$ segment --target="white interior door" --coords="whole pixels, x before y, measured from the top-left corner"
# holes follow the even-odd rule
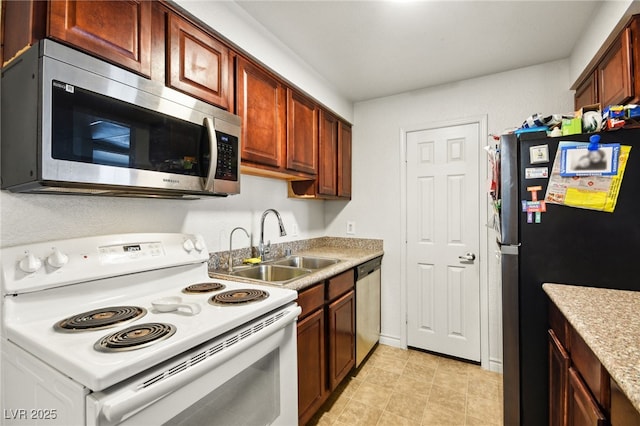
[[[449,127],[407,132],[407,218],[408,342],[410,346],[475,361],[480,361],[480,307],[479,258],[479,180],[478,160],[479,150],[479,125],[475,123]]]

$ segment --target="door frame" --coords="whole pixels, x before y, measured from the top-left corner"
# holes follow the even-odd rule
[[[489,329],[489,257],[489,229],[487,225],[489,216],[488,212],[489,208],[487,190],[488,159],[483,154],[483,148],[487,143],[488,128],[487,123],[488,119],[487,115],[479,115],[465,118],[427,123],[400,128],[400,169],[401,186],[400,191],[401,205],[404,212],[401,216],[401,246],[400,256],[401,260],[400,276],[401,288],[401,317],[404,321],[404,325],[401,329],[401,344],[405,349],[408,345],[408,303],[407,256],[408,247],[407,214],[405,210],[407,203],[407,133],[416,131],[429,130],[471,124],[478,124],[478,141],[479,145],[478,166],[479,180],[478,184],[480,212],[479,219],[479,243],[480,319],[480,355],[482,368],[490,370]]]

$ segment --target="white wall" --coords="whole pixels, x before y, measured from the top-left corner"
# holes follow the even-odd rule
[[[265,221],[265,239],[280,242],[324,236],[323,202],[287,199],[286,182],[242,175],[242,194],[223,198],[208,198],[191,201],[52,195],[13,194],[3,190],[0,194],[0,234],[2,247],[34,242],[103,234],[134,232],[185,232],[202,234],[210,251],[227,250],[229,233],[235,226],[243,226],[253,233],[255,246],[259,238],[259,219],[265,208],[276,208],[282,214],[284,223],[289,235],[280,238],[275,218],[272,214]],[[234,236],[234,246],[238,248],[249,244],[244,235],[238,234]],[[299,228],[298,237],[291,235],[294,223]]]
[[[347,221],[356,221],[357,237],[384,238],[382,330],[386,343],[405,344],[405,324],[401,317],[400,274],[402,267],[400,256],[402,245],[400,223],[405,211],[400,199],[401,180],[400,171],[400,132],[402,128],[423,124],[483,115],[487,115],[489,132],[499,134],[506,128],[519,126],[531,113],[559,113],[573,111],[573,94],[569,89],[569,62],[563,60],[512,71],[354,104],[355,125],[353,133],[353,200],[349,203],[329,202],[324,205],[328,236],[345,236]],[[494,254],[490,252],[490,357],[495,360],[501,360],[502,342],[501,331],[499,271]],[[490,235],[488,241],[496,241]]]
[[[348,121],[353,121],[353,105],[336,91],[331,85],[312,68],[251,16],[235,3],[230,1],[209,1],[175,0],[176,3],[206,23],[222,35],[237,45],[289,81],[303,90]]]

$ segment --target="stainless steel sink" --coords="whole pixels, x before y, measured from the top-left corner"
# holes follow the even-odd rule
[[[284,284],[291,281],[306,275],[312,272],[310,269],[308,269],[271,264],[263,264],[246,269],[236,270],[228,275],[273,283]]]
[[[278,265],[289,266],[299,268],[315,270],[322,269],[340,262],[340,259],[319,258],[315,257],[299,256],[291,256],[284,259],[272,262],[273,265]]]

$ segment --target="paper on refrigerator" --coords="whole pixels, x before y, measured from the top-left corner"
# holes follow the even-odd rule
[[[614,212],[631,147],[629,146],[621,146],[617,174],[613,176],[583,176],[561,177],[561,152],[563,147],[587,147],[588,143],[562,141],[559,145],[551,173],[545,199],[547,203],[556,204],[579,208],[609,212]]]

